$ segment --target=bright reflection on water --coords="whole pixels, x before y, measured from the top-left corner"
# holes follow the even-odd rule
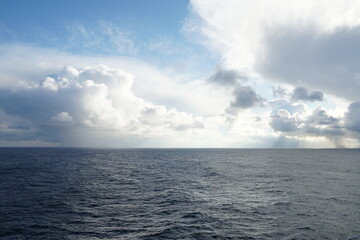
[[[360,234],[360,150],[284,150],[166,149],[109,150],[99,149],[38,149],[18,148],[10,149],[2,148],[0,152],[0,239],[7,239],[346,239]]]

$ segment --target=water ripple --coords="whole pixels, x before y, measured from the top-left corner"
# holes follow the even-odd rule
[[[360,222],[360,175],[360,161],[353,156],[359,156],[360,150],[257,150],[213,149],[138,149],[120,150],[101,149],[1,148],[0,156],[0,239],[12,240],[33,239],[358,239]]]

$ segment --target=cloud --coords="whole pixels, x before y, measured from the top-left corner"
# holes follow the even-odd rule
[[[69,113],[65,112],[59,112],[58,114],[51,118],[53,121],[62,122],[66,122],[64,123],[70,122],[74,121],[73,120],[72,116]]]
[[[340,122],[342,120],[329,115],[322,107],[318,107],[313,110],[308,116],[305,111],[300,112],[296,112],[292,114],[286,110],[279,108],[281,109],[275,107],[277,110],[276,114],[273,113],[271,117],[270,125],[274,131],[282,133],[283,136],[287,136],[304,138],[311,137],[324,137],[328,139],[333,142],[335,146],[340,147],[344,147],[343,139],[348,135],[347,131]],[[288,106],[291,106],[290,102]]]
[[[286,89],[278,85],[277,86],[273,86],[272,89],[273,97],[276,98],[283,98],[288,94]]]
[[[248,109],[256,106],[260,106],[265,100],[257,93],[255,91],[251,86],[245,86],[241,84],[248,80],[249,76],[245,73],[239,71],[235,69],[226,69],[218,66],[217,70],[206,80],[210,83],[222,86],[231,89],[233,97],[231,101],[229,106],[225,109],[225,112],[232,115],[237,115],[238,111],[242,109]]]
[[[294,101],[298,101],[298,100],[314,102],[315,101],[322,101],[324,100],[323,95],[323,93],[319,91],[309,91],[308,89],[301,87],[297,87],[293,90],[291,98],[293,102]]]
[[[298,128],[297,120],[296,115],[292,116],[291,116],[289,112],[283,109],[279,109],[276,115],[272,116],[272,121],[271,119],[270,126],[275,130],[273,131],[286,132],[291,132],[297,130]]]
[[[309,87],[321,89],[331,94],[350,100],[357,100],[360,93],[360,86],[356,76],[360,68],[359,62],[360,58],[354,49],[358,49],[357,44],[360,39],[360,27],[346,28],[339,28],[329,32],[323,32],[310,26],[305,26],[298,28],[287,28],[274,30],[268,34],[265,44],[267,47],[262,59],[257,64],[257,70],[264,76],[277,81],[281,81],[295,85],[304,85]]]
[[[104,147],[175,147],[256,147],[256,141],[261,142],[262,146],[266,146],[267,142],[262,141],[265,130],[251,127],[241,128],[247,133],[238,132],[229,134],[229,124],[222,114],[230,104],[232,96],[232,88],[221,88],[216,84],[210,84],[205,80],[192,79],[182,76],[170,74],[165,70],[137,59],[124,57],[98,57],[80,56],[43,48],[31,47],[23,45],[0,45],[0,110],[6,107],[8,114],[6,120],[1,116],[0,121],[3,121],[2,133],[9,131],[8,125],[15,124],[29,127],[27,131],[12,133],[13,142],[10,138],[1,137],[0,145],[5,146],[38,146],[42,143],[46,146],[59,145],[63,146]],[[112,98],[108,96],[101,101],[99,91],[103,88],[114,93],[112,86],[100,74],[99,81],[94,78],[95,74],[84,79],[85,74],[79,74],[90,66],[91,70],[99,67],[98,63],[103,63],[111,69],[124,69],[132,78],[132,96],[142,100],[147,104],[126,128],[113,128],[110,119],[104,119],[96,125],[96,115],[101,116],[100,107],[98,114],[89,114],[97,111],[96,104],[107,101]],[[61,112],[66,112],[73,118],[72,122],[58,122],[51,119]],[[42,84],[47,77],[53,78],[56,92],[47,88]],[[250,123],[254,122],[253,115],[248,118],[244,118],[245,110],[241,115],[241,119]],[[91,80],[96,84],[92,87],[86,84],[86,80]],[[148,115],[147,109],[155,109],[156,114]],[[268,127],[266,119],[262,123],[262,128]],[[94,96],[94,107],[91,102],[84,104],[93,99],[89,96]],[[161,111],[164,107],[168,111]],[[89,119],[95,122],[84,121]],[[104,104],[108,106],[113,104]]]
[[[249,77],[245,72],[242,72],[235,69],[231,69],[219,67],[216,70],[207,80],[210,83],[227,88],[227,89],[232,91],[232,99],[229,105],[225,110],[226,113],[232,115],[227,118],[234,120],[233,118],[238,114],[239,110],[249,109],[253,107],[260,106],[265,100],[250,86],[244,86],[242,83],[248,81]]]
[[[360,3],[355,0],[314,1],[306,0],[300,2],[295,0],[251,1],[191,0],[191,7],[192,12],[185,27],[187,32],[196,36],[199,42],[220,55],[224,65],[231,69],[254,76],[255,80],[262,79],[262,86],[258,85],[252,91],[267,96],[263,86],[270,81],[275,82],[281,85],[272,89],[274,99],[266,101],[263,105],[271,107],[271,111],[268,122],[274,131],[281,136],[300,139],[328,139],[338,146],[344,146],[357,138],[356,131],[356,119],[353,108],[349,108],[346,116],[339,114],[334,115],[329,113],[338,113],[344,111],[345,102],[359,101],[360,91],[360,57],[357,50],[360,39],[360,21],[357,17],[360,13]],[[335,99],[336,109],[316,108],[310,112],[307,105],[324,101],[324,94],[328,96],[328,100]],[[240,102],[239,107],[246,106],[242,100],[236,101],[235,89],[233,103]],[[333,104],[325,102],[325,106],[333,108]],[[295,87],[293,92],[286,90],[291,87]],[[313,91],[308,89],[318,89],[322,91]],[[338,97],[345,99],[344,103]],[[261,115],[262,120],[267,116]],[[229,106],[228,111],[233,110]],[[244,96],[248,94],[239,94]]]
[[[325,136],[330,138],[334,138],[338,136],[343,136],[347,133],[346,132],[344,128],[340,122],[342,120],[329,115],[326,111],[326,110],[321,107],[316,107],[309,116],[306,116],[303,120],[301,124],[302,131],[306,134],[314,136]]]
[[[123,70],[110,68],[106,64],[93,67],[76,68],[69,66],[64,68],[57,74],[51,74],[30,89],[21,89],[13,90],[4,88],[0,89],[0,109],[10,119],[12,115],[23,128],[14,128],[14,124],[10,124],[7,120],[0,131],[3,140],[13,141],[18,140],[38,140],[56,142],[66,145],[76,132],[80,130],[84,136],[104,132],[112,132],[113,137],[142,134],[146,132],[147,136],[166,135],[181,131],[193,131],[204,128],[202,117],[195,117],[191,114],[167,108],[161,105],[156,105],[134,95],[132,88],[133,82],[133,76]]]
[[[215,73],[212,74],[208,79],[209,82],[212,83],[218,84],[222,86],[233,86],[237,84],[242,81],[246,81],[248,78],[248,77],[245,73],[232,69],[226,69],[219,67],[218,67]]]
[[[325,0],[314,1],[306,0],[300,2],[296,0],[252,1],[241,1],[231,0],[227,1],[215,0],[191,0],[192,16],[188,17],[193,35],[199,35],[202,43],[220,54],[227,67],[241,69],[246,69],[268,80],[287,83],[294,86],[303,86],[307,88],[321,89],[323,92],[352,101],[359,101],[360,91],[359,82],[360,62],[360,56],[357,51],[360,38],[360,21],[358,17],[360,13],[360,3],[355,0],[335,0],[330,2]]]
[[[345,124],[346,128],[352,131],[354,131],[358,133],[360,133],[360,102],[354,102],[349,105],[347,113],[345,115]]]
[[[42,49],[34,51],[27,48],[0,46],[0,52],[4,53],[0,59],[0,143],[3,147],[9,143],[14,145],[23,144],[51,145],[58,144],[64,146],[169,147],[268,147],[280,136],[312,143],[318,139],[328,139],[357,138],[355,131],[345,127],[345,121],[340,114],[333,115],[335,109],[319,109],[314,113],[308,111],[307,102],[292,102],[288,89],[282,98],[266,101],[257,93],[265,87],[254,84],[247,86],[242,85],[243,79],[237,79],[235,85],[219,88],[219,84],[209,84],[208,78],[203,81],[186,81],[173,75],[167,76],[153,66],[126,58],[96,58],[75,56]],[[224,109],[235,118],[230,125],[226,114],[222,114]],[[248,105],[266,107],[249,110]],[[60,70],[64,62],[71,65]],[[243,72],[233,68],[226,68],[239,73]],[[271,85],[266,86],[266,91],[270,92]],[[106,65],[96,65],[103,61]]]
[[[318,107],[313,110],[312,114],[308,117],[307,122],[307,123],[311,124],[322,125],[331,125],[335,124],[339,122],[339,119],[336,118],[328,115],[326,111],[321,107]]]
[[[219,89],[218,85],[209,84],[204,80],[193,79],[186,75],[169,73],[167,70],[135,58],[121,57],[99,57],[81,56],[62,52],[50,49],[33,47],[22,45],[0,45],[0,88],[11,89],[15,91],[19,89],[31,89],[37,87],[40,80],[45,80],[44,76],[52,77],[49,73],[57,72],[65,65],[69,65],[79,69],[85,68],[87,66],[95,66],[102,63],[112,68],[119,69],[124,69],[132,74],[134,78],[133,85],[133,90],[136,95],[153,103],[159,105],[165,105],[169,108],[174,108],[186,112],[198,115],[203,115],[215,114],[223,110],[228,104],[232,97],[223,89]]]
[[[52,91],[56,91],[58,90],[58,86],[55,80],[56,79],[50,78],[52,77],[48,77],[43,81],[42,82],[42,87],[46,88],[47,89]]]
[[[306,112],[306,106],[302,103],[292,103],[288,101],[285,99],[273,99],[275,100],[270,100],[265,103],[270,106],[272,109],[271,116],[274,116],[278,115],[278,111],[282,109],[282,110],[286,110],[291,115],[296,114],[294,113],[302,114]]]
[[[257,106],[261,106],[262,104],[265,100],[261,96],[257,94],[251,86],[246,86],[238,85],[234,88],[233,93],[233,99],[230,103],[230,105],[226,110],[227,113],[234,115],[236,115],[238,111],[244,109],[248,109]]]

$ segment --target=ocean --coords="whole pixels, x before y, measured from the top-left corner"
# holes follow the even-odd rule
[[[360,235],[360,149],[323,149],[318,150],[296,149],[105,149],[57,148],[0,148],[0,239],[14,240],[31,239],[236,239],[350,239]]]

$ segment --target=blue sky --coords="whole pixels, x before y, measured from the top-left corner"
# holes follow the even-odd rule
[[[127,31],[133,31],[142,34],[168,34],[178,38],[183,36],[178,32],[182,28],[182,24],[187,14],[187,8],[188,2],[183,0],[177,1],[156,0],[156,1],[137,0],[131,1],[117,1],[113,0],[103,1],[95,0],[83,1],[38,1],[21,1],[17,0],[13,1],[6,0],[0,2],[0,18],[2,25],[8,29],[14,36],[3,34],[6,36],[5,40],[12,41],[21,41],[33,43],[39,41],[45,41],[41,38],[42,32],[46,32],[60,38],[63,36],[65,26],[75,23],[91,24],[101,19],[105,21],[110,21]]]
[[[168,1],[164,0],[150,1],[141,0],[127,1],[93,1],[2,1],[0,9],[0,42],[5,43],[20,43],[62,50],[71,53],[85,55],[112,56],[117,55],[134,57],[139,56],[143,59],[148,59],[164,66],[169,60],[174,62],[178,58],[188,58],[190,54],[197,58],[197,62],[203,63],[195,67],[200,70],[215,64],[210,59],[214,57],[199,44],[189,40],[182,30],[189,12],[188,1]],[[124,43],[128,40],[127,46],[118,49],[113,41],[113,36],[106,32],[105,27],[110,27],[115,33],[120,34],[126,39]],[[167,44],[166,48],[161,49],[155,45]],[[88,43],[95,38],[100,40],[94,44]],[[85,36],[82,30],[87,32],[90,36]],[[196,48],[197,55],[192,54]]]
[[[359,98],[360,94],[360,61],[357,44],[360,38],[360,23],[357,19],[360,12],[360,5],[356,0],[314,1],[277,0],[270,3],[265,1],[207,0],[175,1],[164,0],[150,1],[14,1],[2,0],[0,7],[0,146],[185,147],[358,147],[360,136]]]

